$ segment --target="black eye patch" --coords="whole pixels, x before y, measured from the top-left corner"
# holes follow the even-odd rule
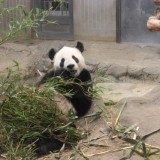
[[[79,63],[78,57],[77,59],[75,56],[72,56],[72,58],[76,61],[74,62]]]
[[[65,59],[63,58],[62,58],[60,63],[60,67],[63,68],[64,66]]]

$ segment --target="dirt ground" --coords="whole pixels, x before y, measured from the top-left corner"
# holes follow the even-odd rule
[[[70,159],[82,160],[80,159],[101,160],[119,160],[129,154],[131,147],[122,140],[118,138],[119,134],[112,135],[113,133],[113,125],[124,103],[126,103],[124,110],[119,119],[121,125],[129,127],[133,125],[138,129],[138,133],[143,136],[160,128],[159,126],[160,122],[160,88],[159,84],[160,80],[160,46],[151,45],[121,44],[113,43],[109,42],[89,41],[84,41],[85,51],[84,56],[88,65],[88,69],[92,72],[96,72],[96,77],[98,81],[97,86],[102,88],[103,93],[100,93],[100,98],[95,100],[94,104],[90,113],[93,113],[104,110],[100,118],[92,122],[92,118],[88,118],[80,120],[77,125],[90,131],[90,134],[78,144],[77,149],[73,150],[63,151],[60,155],[56,154],[50,154],[49,156],[41,158],[41,160],[51,160],[58,158],[62,160]],[[47,53],[50,48],[54,47],[57,49],[64,45],[75,46],[75,41],[45,41],[25,40],[25,41],[3,44],[0,48],[0,74],[6,74],[6,68],[14,65],[14,61],[18,62],[21,70],[25,77],[33,79],[37,74],[37,69],[44,71],[50,67],[50,63],[47,57]],[[147,139],[146,143],[154,148],[160,148],[160,133],[156,133]],[[132,160],[140,160],[145,158],[135,155],[130,158]],[[108,102],[114,102],[115,106],[104,105]],[[160,159],[160,156],[152,156],[151,159],[156,160]],[[81,152],[78,152],[79,147]]]

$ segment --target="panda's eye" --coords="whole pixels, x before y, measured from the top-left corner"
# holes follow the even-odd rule
[[[75,56],[72,56],[72,58],[76,61],[74,62],[79,63],[78,57],[77,59]]]
[[[60,63],[60,67],[63,68],[64,66],[65,59],[63,58],[62,58]]]

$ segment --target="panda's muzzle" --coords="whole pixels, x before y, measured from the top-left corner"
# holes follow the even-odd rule
[[[71,64],[67,66],[68,71],[72,74],[74,74],[78,71],[74,69],[75,64],[74,66],[74,64]]]
[[[69,70],[69,72],[73,75],[77,73],[77,70]]]
[[[73,70],[74,66],[74,64],[71,64],[66,67],[70,70]]]

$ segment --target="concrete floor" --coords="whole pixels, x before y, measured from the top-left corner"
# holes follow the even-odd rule
[[[101,86],[103,91],[101,96],[105,102],[112,100],[117,103],[116,109],[119,111],[123,103],[127,100],[127,106],[124,111],[120,120],[121,120],[122,125],[129,126],[136,124],[138,125],[140,134],[144,135],[157,129],[159,129],[160,119],[160,84],[159,86],[160,78],[160,46],[152,45],[126,44],[120,44],[102,41],[83,41],[85,48],[84,56],[88,65],[90,70],[93,71],[97,66],[103,69],[103,77],[100,72],[98,78],[102,77],[102,82],[101,79],[97,85]],[[48,66],[49,61],[46,55],[50,48],[58,48],[64,45],[75,46],[76,42],[70,41],[35,41],[31,40],[17,43],[8,43],[0,46],[0,71],[4,73],[4,69],[11,65],[14,60],[18,61],[21,67],[25,72],[29,74],[35,71],[35,68],[41,69]],[[159,142],[160,134],[158,133],[149,138],[147,142],[153,145],[160,146],[160,140]],[[101,155],[98,159],[102,160],[107,158],[113,160],[119,160],[122,155],[119,152],[114,154],[102,156]],[[107,81],[103,79],[105,74],[111,78]],[[101,125],[101,121],[100,123],[96,122],[98,123],[97,132],[98,134],[98,129]],[[159,157],[156,157],[155,160],[159,160]],[[132,159],[138,160],[138,157]],[[93,159],[97,160],[95,156]]]

